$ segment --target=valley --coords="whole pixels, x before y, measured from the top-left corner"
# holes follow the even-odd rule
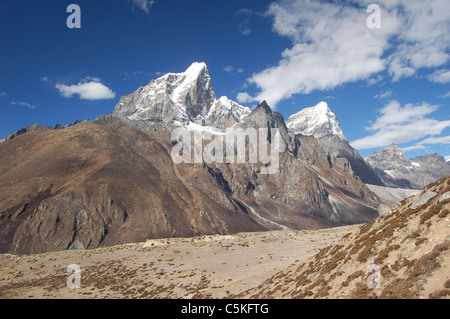
[[[365,160],[349,143],[328,104],[323,102],[292,115],[287,121],[264,101],[251,110],[225,97],[216,98],[206,63],[194,63],[184,72],[167,74],[121,98],[113,111],[92,121],[77,121],[65,126],[32,125],[0,140],[0,298],[95,299],[314,298],[427,298],[448,296],[449,185],[450,165],[439,154],[429,154],[409,160],[395,144]],[[372,289],[367,281],[374,271],[383,280],[377,290]],[[73,290],[67,281],[75,274],[81,287]],[[225,132],[231,132],[233,143],[224,143]],[[69,270],[78,269],[82,272],[73,274]],[[214,134],[215,139],[204,147]]]
[[[335,228],[311,231],[277,231],[194,237],[149,240],[141,243],[122,245],[86,251],[65,251],[23,256],[0,255],[0,298],[47,298],[51,299],[80,298],[147,298],[164,299],[168,298],[185,299],[211,298],[216,299],[229,298],[259,285],[287,267],[305,261],[320,249],[332,244],[348,233],[356,230],[359,226],[346,226]],[[77,264],[81,270],[81,289],[69,289],[66,283],[70,275],[65,269],[72,264]]]

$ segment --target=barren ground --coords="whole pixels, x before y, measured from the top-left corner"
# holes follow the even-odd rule
[[[24,256],[0,255],[0,298],[72,298],[225,298],[255,287],[291,265],[304,262],[315,254],[322,248],[334,243],[345,235],[357,230],[359,226],[355,225],[321,230],[303,231],[278,231],[254,233],[243,233],[226,236],[206,236],[190,238],[150,240],[144,243],[123,245],[107,248],[84,251],[66,251]],[[71,274],[67,272],[67,267],[72,264],[78,264],[81,270],[81,289],[71,289],[67,287],[67,280]]]

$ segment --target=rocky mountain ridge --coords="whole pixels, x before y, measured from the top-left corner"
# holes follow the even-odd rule
[[[444,157],[435,153],[431,153],[411,159],[407,158],[396,144],[392,144],[386,149],[379,152],[372,152],[367,161],[375,170],[376,174],[378,175],[385,185],[393,187],[399,187],[415,189],[422,189],[439,179],[450,175],[450,163],[446,162]]]
[[[210,126],[222,129],[238,123],[252,111],[248,108],[244,107],[225,97],[217,99],[213,89],[208,69],[205,63],[193,63],[184,73],[170,73],[151,81],[147,86],[140,88],[135,92],[121,98],[112,114],[113,117],[130,122],[143,122],[147,124],[162,122],[178,125],[186,125],[193,123],[203,126]]]
[[[82,121],[78,120],[76,121],[71,123],[67,125],[64,125],[58,124],[52,127],[38,124],[34,124],[34,125],[23,128],[19,130],[0,140],[0,144],[4,143],[13,139],[23,134],[30,132],[32,132],[44,130],[58,130],[68,128],[72,128],[89,122],[89,120]]]

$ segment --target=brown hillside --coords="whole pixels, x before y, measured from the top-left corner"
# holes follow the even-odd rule
[[[126,126],[121,120],[101,120],[61,130],[44,130],[25,133],[0,145],[0,253],[30,254],[71,249],[90,249],[143,241],[154,238],[186,237],[243,232],[289,229],[316,229],[368,221],[376,216],[377,197],[354,175],[347,162],[328,157],[314,139],[298,136],[298,156],[287,152],[280,154],[280,173],[273,175],[261,175],[257,166],[244,164],[230,165],[183,164],[175,165],[170,156],[173,145],[170,138],[170,129],[164,124],[156,124],[140,130]]]
[[[443,298],[449,298],[450,294],[450,177],[441,180],[418,195],[407,199],[390,216],[375,219],[343,237],[339,242],[323,249],[308,261],[300,265],[296,265],[275,275],[258,287],[237,296],[247,298]]]
[[[160,134],[165,134],[166,130],[154,128],[149,133],[129,128],[118,122],[105,125],[91,123],[70,129],[54,131],[48,130],[24,134],[0,146],[0,247],[0,253],[10,252],[16,254],[33,253],[74,248],[93,248],[121,243],[138,242],[157,237],[186,237],[209,233],[266,230],[245,213],[233,199],[225,194],[211,175],[199,165],[174,165],[170,157],[171,145],[168,138],[154,138]],[[208,185],[207,189],[196,187],[195,183]]]

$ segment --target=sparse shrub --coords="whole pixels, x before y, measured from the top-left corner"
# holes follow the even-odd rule
[[[408,260],[405,256],[403,259],[403,267],[407,267],[409,268],[413,266],[415,264],[416,260],[411,260],[413,261]]]
[[[419,238],[415,241],[415,245],[418,246],[427,241],[427,238]]]
[[[327,285],[322,287],[318,290],[318,292],[313,296],[316,298],[324,298],[328,296],[329,294],[329,290],[331,290],[331,287]]]
[[[380,273],[383,278],[391,277],[393,274],[389,266],[388,265],[384,265],[380,270]]]
[[[372,289],[370,289],[365,283],[363,284],[359,284],[353,293],[352,298],[357,299],[376,299],[378,298],[376,294],[374,293]]]
[[[400,245],[396,245],[392,246],[389,246],[382,250],[379,254],[375,261],[376,264],[382,263],[388,256],[390,252],[396,250],[400,248]]]
[[[435,215],[439,214],[441,210],[442,206],[443,203],[441,203],[433,206],[427,211],[421,215],[420,219],[420,223],[423,224],[430,219]]]
[[[342,286],[347,287],[351,281],[359,277],[361,277],[365,274],[364,271],[360,270],[358,271],[357,271],[348,276],[346,280],[342,283]]]
[[[398,260],[394,262],[395,263],[390,266],[391,268],[392,269],[397,272],[404,266],[400,263],[400,261]]]
[[[397,278],[383,289],[380,296],[382,298],[391,299],[389,298],[398,299],[411,299],[417,297],[417,292],[412,289],[414,286],[413,281]]]
[[[372,246],[367,245],[358,256],[357,261],[362,263],[367,261],[369,257],[370,257],[372,253],[371,252],[373,248]]]
[[[450,280],[448,280],[444,283],[444,287],[448,289],[450,289]]]
[[[449,215],[449,211],[450,210],[446,209],[442,211],[438,214],[439,219],[440,218],[445,218]]]
[[[346,235],[342,237],[342,240],[348,239],[352,234],[353,233],[350,233],[346,234]]]
[[[442,253],[450,248],[450,244],[447,242],[436,245],[432,251],[419,259],[411,262],[405,258],[403,264],[408,266],[409,273],[407,278],[402,279],[398,278],[396,279],[384,288],[380,296],[382,298],[386,298],[407,299],[416,298],[419,296],[420,282],[423,277],[430,274],[440,266],[438,258]]]
[[[420,237],[420,230],[416,230],[418,231],[415,231],[408,236],[406,237],[411,239],[415,239],[419,237]]]
[[[450,296],[450,290],[444,289],[442,290],[436,291],[428,295],[430,296],[427,296],[431,299],[435,299],[446,298],[444,297]]]
[[[450,245],[448,242],[445,242],[435,246],[433,250],[416,261],[412,270],[409,277],[418,277],[427,273],[430,273],[440,266],[438,258],[442,252],[448,250]]]
[[[370,230],[373,225],[375,222],[375,220],[373,220],[363,225],[360,229],[359,235],[361,235],[365,233],[369,230]]]
[[[296,287],[297,289],[301,287],[303,287],[311,283],[311,280],[307,279],[306,276],[300,276],[300,277],[297,281]]]

